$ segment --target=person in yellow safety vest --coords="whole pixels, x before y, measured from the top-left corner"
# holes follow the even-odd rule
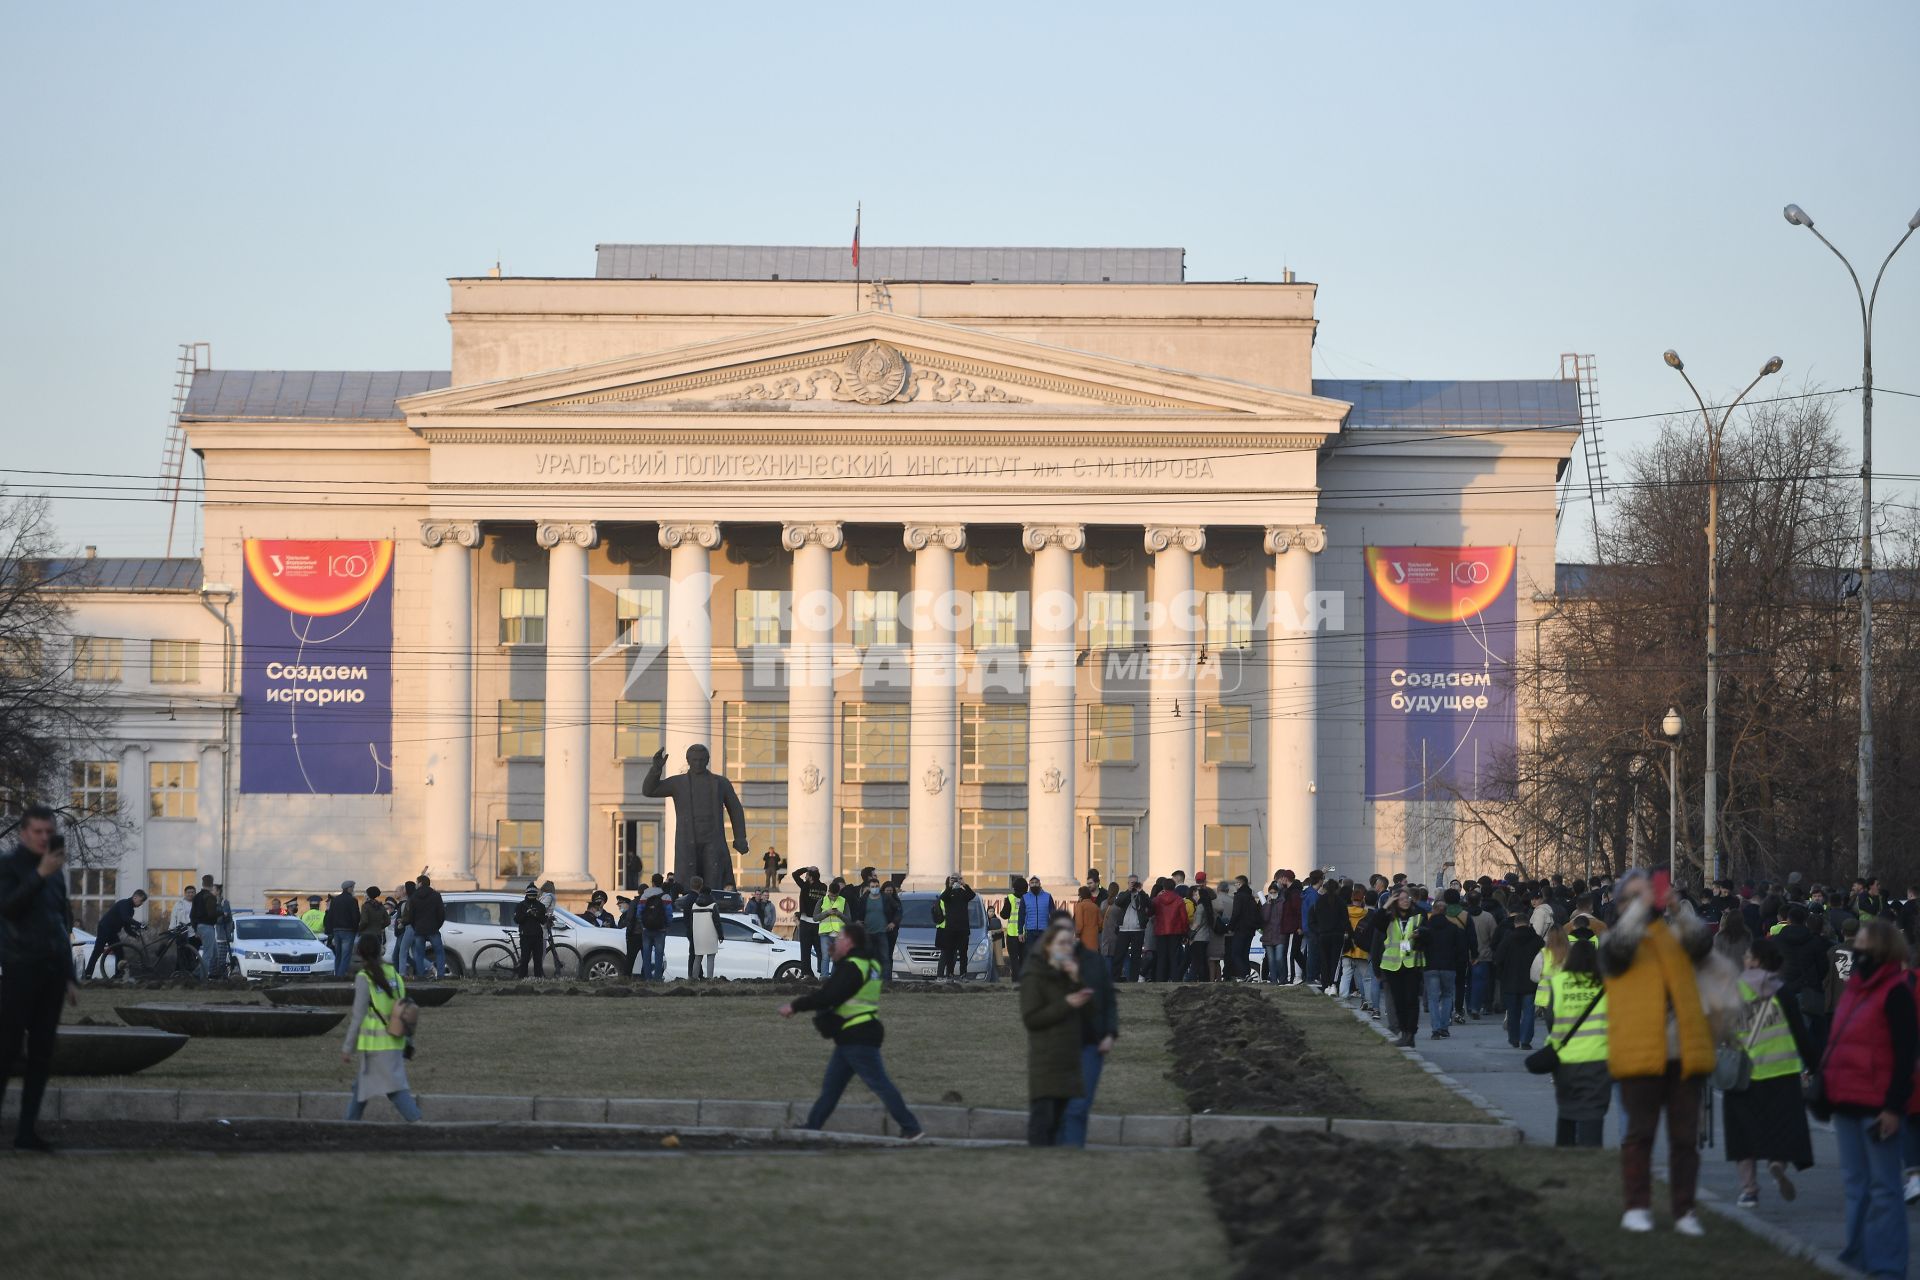
[[[1737,1203],[1747,1209],[1759,1205],[1758,1166],[1764,1160],[1783,1200],[1791,1201],[1797,1193],[1786,1166],[1803,1171],[1814,1164],[1800,1077],[1806,1062],[1814,1060],[1810,1039],[1796,1001],[1779,997],[1785,952],[1774,937],[1760,937],[1750,941],[1739,989],[1747,1008],[1739,1039],[1751,1063],[1750,1083],[1745,1089],[1722,1094],[1726,1154],[1737,1166],[1742,1188]]]
[[[300,915],[300,919],[318,939],[324,940],[323,929],[325,913],[322,909],[320,896],[312,895],[307,898],[308,909]]]
[[[1547,1042],[1555,1049],[1558,1060],[1553,1076],[1557,1111],[1556,1147],[1602,1147],[1605,1117],[1611,1100],[1612,1082],[1608,1064],[1607,1011],[1604,985],[1598,973],[1597,950],[1592,933],[1578,929],[1568,936],[1565,955],[1540,989],[1548,1028]]]
[[[1024,877],[1011,877],[1009,893],[1003,900],[998,914],[1003,922],[1003,942],[1006,952],[1010,980],[1015,986],[1019,983],[1024,965],[1025,948],[1021,899],[1026,894],[1028,885]]]
[[[359,965],[354,979],[355,997],[341,1052],[342,1063],[358,1066],[345,1118],[350,1121],[361,1119],[368,1101],[384,1095],[407,1122],[421,1120],[421,1111],[411,1092],[404,1063],[411,1050],[407,1035],[394,1035],[388,1030],[396,1009],[407,998],[404,981],[394,966],[384,960],[383,935],[370,933],[358,936],[355,952]]]
[[[886,1072],[880,1051],[885,1031],[876,1014],[882,991],[881,966],[867,954],[868,933],[857,921],[837,931],[833,938],[831,975],[814,991],[779,1007],[778,1014],[790,1018],[795,1012],[816,1011],[815,1026],[834,1043],[820,1093],[801,1128],[818,1131],[832,1114],[847,1084],[857,1075],[882,1102],[906,1142],[923,1138],[923,1129]]]
[[[1401,1047],[1412,1047],[1418,1027],[1419,995],[1426,959],[1416,946],[1421,917],[1414,910],[1411,894],[1403,887],[1395,893],[1388,906],[1389,917],[1379,967],[1393,999],[1399,1037],[1394,1043]]]
[[[843,930],[849,922],[845,879],[836,876],[830,883],[818,906],[819,915],[818,934],[823,952],[822,961],[822,978],[830,975],[834,963],[832,943],[834,936]]]
[[[1552,978],[1563,966],[1570,944],[1569,926],[1554,926],[1546,933],[1542,949],[1535,956],[1532,965],[1532,979],[1537,984],[1534,995],[1535,1009],[1544,1010],[1549,1006]]]

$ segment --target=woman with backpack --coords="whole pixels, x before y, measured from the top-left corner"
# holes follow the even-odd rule
[[[387,1097],[404,1120],[412,1122],[422,1119],[407,1078],[405,1062],[412,1052],[410,1041],[412,1018],[417,1016],[417,1007],[406,997],[404,981],[394,966],[384,960],[382,935],[375,933],[359,934],[355,953],[360,965],[354,979],[355,996],[341,1052],[342,1063],[358,1066],[345,1118],[350,1121],[361,1119],[368,1101],[381,1096]]]
[[[1737,1206],[1754,1209],[1759,1203],[1758,1165],[1764,1161],[1783,1201],[1792,1201],[1797,1193],[1786,1166],[1802,1172],[1815,1164],[1801,1084],[1804,1063],[1817,1060],[1797,1003],[1784,994],[1780,972],[1786,959],[1775,938],[1763,936],[1750,939],[1738,986],[1746,1011],[1739,1042],[1750,1064],[1749,1083],[1743,1088],[1722,1094],[1726,1159],[1736,1163],[1741,1185]]]

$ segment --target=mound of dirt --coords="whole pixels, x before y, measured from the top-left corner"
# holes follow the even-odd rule
[[[1544,1280],[1586,1272],[1544,1212],[1539,1197],[1510,1183],[1484,1162],[1438,1148],[1359,1142],[1318,1133],[1286,1133],[1268,1128],[1250,1139],[1208,1144],[1200,1154],[1214,1206],[1226,1230],[1238,1267],[1234,1280],[1262,1280],[1284,1274],[1364,1276],[1381,1280],[1440,1280],[1445,1277],[1496,1276],[1503,1280]],[[1498,1231],[1431,1230],[1437,1205],[1443,1205],[1447,1222],[1499,1223]]]
[[[1363,1100],[1309,1044],[1304,1033],[1260,993],[1244,987],[1216,984],[1178,986],[1165,1000],[1166,1014],[1171,1032],[1169,1048],[1173,1062],[1170,1077],[1194,1111],[1241,1112],[1271,1115],[1364,1116]]]

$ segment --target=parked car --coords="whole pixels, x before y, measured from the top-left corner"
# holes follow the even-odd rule
[[[235,911],[233,919],[234,937],[228,949],[229,973],[252,980],[272,977],[332,973],[335,955],[299,918]]]
[[[721,940],[715,963],[715,976],[730,979],[800,979],[804,973],[799,944],[776,936],[745,914],[724,913],[719,916]],[[665,946],[664,979],[685,979],[688,965],[688,920],[677,914],[669,925]]]
[[[72,946],[73,976],[76,981],[81,979],[96,941],[96,935],[77,927],[71,931]],[[94,968],[98,976],[108,979],[114,978],[119,970],[116,955],[111,950],[102,957],[100,964]]]
[[[901,893],[902,922],[895,939],[894,974],[896,978],[933,978],[937,976],[939,953],[935,941],[933,906],[939,895],[932,892]],[[969,934],[967,964],[969,979],[992,981],[996,970],[996,950],[990,937],[983,900],[977,896],[969,904]]]
[[[450,973],[509,976],[516,967],[519,955],[519,931],[512,921],[515,908],[523,901],[523,895],[485,891],[457,891],[443,894],[447,917],[440,934]],[[554,953],[543,958],[550,977],[557,966],[562,975],[596,981],[626,975],[624,930],[594,926],[565,908],[556,908],[553,935]]]

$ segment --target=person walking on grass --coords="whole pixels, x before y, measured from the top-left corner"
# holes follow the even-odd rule
[[[422,1113],[410,1090],[405,1063],[412,1050],[407,1035],[392,1033],[396,1010],[407,1000],[405,982],[396,968],[385,960],[382,934],[369,932],[360,934],[355,948],[359,967],[354,978],[355,995],[341,1051],[342,1063],[356,1066],[356,1075],[345,1117],[350,1122],[361,1119],[368,1101],[385,1096],[406,1122],[420,1121]]]
[[[828,1061],[820,1093],[801,1128],[808,1130],[821,1130],[834,1111],[847,1084],[857,1075],[883,1104],[906,1141],[917,1141],[925,1132],[888,1075],[880,1052],[885,1033],[877,1012],[883,988],[879,964],[867,954],[870,943],[865,928],[860,923],[849,923],[832,936],[833,970],[818,989],[780,1006],[777,1011],[785,1019],[799,1012],[814,1011],[816,1028],[835,1045]]]
[[[1081,1067],[1082,1013],[1096,995],[1081,974],[1074,931],[1069,919],[1049,925],[1028,954],[1019,989],[1021,1018],[1028,1034],[1029,1117],[1028,1144],[1037,1147],[1060,1145],[1068,1104],[1086,1093]]]
[[[26,808],[18,828],[15,847],[0,863],[0,1103],[16,1062],[21,1065],[23,1085],[15,1142],[18,1151],[46,1154],[54,1148],[36,1133],[37,1118],[50,1074],[63,1001],[72,1006],[79,1002],[71,987],[71,910],[63,839],[56,832],[54,811],[37,805]]]

